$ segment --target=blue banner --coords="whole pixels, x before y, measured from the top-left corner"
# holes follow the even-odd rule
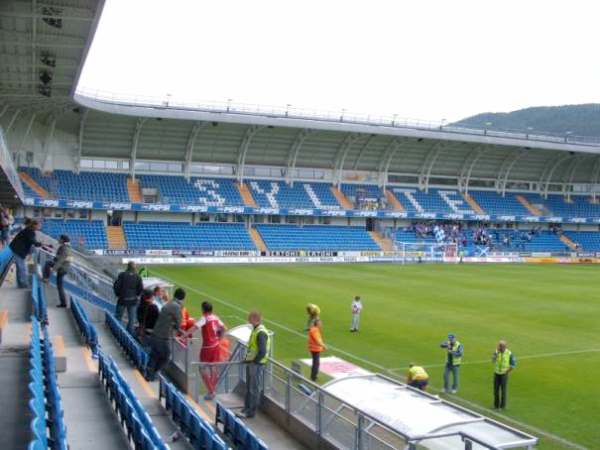
[[[255,208],[244,206],[213,206],[169,204],[151,204],[120,202],[100,202],[26,198],[24,204],[30,206],[51,208],[70,209],[116,210],[125,211],[162,212],[197,213],[257,215],[304,216],[339,217],[344,217],[348,218],[357,217],[397,219],[450,220],[535,223],[564,223],[587,224],[600,224],[600,218],[540,216],[492,215],[463,214],[421,213],[376,210],[378,211],[292,208]]]

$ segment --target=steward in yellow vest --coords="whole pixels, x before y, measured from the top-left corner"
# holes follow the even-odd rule
[[[407,384],[412,387],[425,391],[428,384],[429,376],[423,367],[415,365],[411,363],[409,366],[407,377]]]
[[[492,359],[494,366],[494,409],[503,409],[506,407],[507,391],[508,375],[516,366],[516,360],[512,352],[508,349],[505,340],[500,340]]]
[[[444,393],[457,393],[459,384],[459,369],[462,362],[463,350],[464,352],[463,345],[458,341],[453,333],[448,333],[448,339],[439,346],[447,350],[447,357],[443,376],[444,382]],[[450,386],[450,377],[451,373],[453,379],[451,389]]]

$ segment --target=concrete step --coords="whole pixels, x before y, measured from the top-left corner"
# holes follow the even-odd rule
[[[524,196],[520,195],[516,195],[515,197],[532,215],[537,216],[541,216],[542,212],[535,206],[528,201]]]
[[[122,226],[107,226],[106,231],[109,249],[114,249],[118,250],[127,248],[127,243],[124,231]]]
[[[352,210],[353,206],[351,202],[350,201],[340,189],[334,186],[331,186],[331,191],[342,208],[348,210]]]
[[[251,238],[258,249],[259,251],[264,252],[268,251],[267,247],[259,232],[253,227],[252,226],[249,230]]]
[[[248,187],[245,183],[236,183],[236,184],[245,206],[256,208],[257,206],[256,202],[253,197]]]
[[[127,183],[128,193],[130,201],[134,203],[142,203],[143,201],[139,181],[128,178]]]
[[[394,211],[405,212],[405,208],[403,206],[394,194],[394,193],[386,189],[384,192],[386,198],[388,202],[392,207]]]
[[[48,192],[44,189],[28,174],[24,172],[19,172],[19,176],[23,182],[27,185],[42,198],[49,198],[50,196]]]

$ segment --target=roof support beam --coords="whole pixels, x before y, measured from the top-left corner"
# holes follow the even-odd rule
[[[379,162],[378,166],[379,182],[379,186],[385,189],[387,182],[387,174],[392,160],[399,147],[400,142],[400,138],[393,138],[388,144]]]
[[[43,13],[44,12],[30,13],[25,13],[8,11],[4,11],[0,10],[0,17],[19,18],[25,19],[32,18],[35,20],[39,19],[48,18],[57,18],[57,16]],[[93,21],[93,17],[92,13],[87,16],[79,16],[71,14],[69,15],[62,15],[58,18],[65,20],[72,21],[82,21],[89,22]]]
[[[53,138],[57,120],[57,116],[52,116],[50,124],[44,142],[44,149],[43,153],[44,155],[44,159],[41,167],[43,172],[51,172],[53,169],[52,159],[52,155],[50,150],[51,144]]]
[[[89,113],[89,109],[85,108],[83,112],[80,119],[78,137],[78,148],[77,159],[76,163],[77,173],[79,174],[81,167],[82,151],[84,135],[85,124]]]
[[[7,104],[5,104],[0,112],[0,117],[1,119],[8,110],[9,108],[9,105]]]
[[[500,190],[503,197],[505,195],[507,183],[511,172],[516,163],[524,156],[528,153],[528,150],[522,149],[514,154],[510,159],[505,160],[506,164],[506,168],[504,170],[504,173],[502,167],[499,174],[499,180],[501,179],[497,188],[498,192]]]
[[[296,136],[288,152],[287,164],[286,177],[286,183],[293,185],[294,173],[296,165],[297,158],[301,148],[306,139],[314,132],[314,130],[306,129],[302,129]]]
[[[136,171],[135,167],[136,165],[138,144],[142,129],[144,124],[147,119],[145,118],[140,118],[136,123],[133,136],[131,153],[130,160],[130,171],[132,179],[135,180]]]
[[[563,186],[563,192],[566,192],[566,196],[569,201],[573,190],[573,181],[578,168],[581,163],[588,158],[583,155],[575,155],[571,164],[567,172],[567,176],[566,181],[567,181]]]
[[[11,119],[8,124],[5,131],[5,135],[8,136],[16,120],[20,114],[21,113],[21,109],[17,109],[13,114]]]
[[[27,138],[28,138],[34,123],[37,113],[33,113],[31,116],[29,121],[25,132],[22,139],[20,147],[18,149],[18,153],[20,153],[24,151]]]
[[[600,181],[600,155],[596,157],[592,171],[592,184],[591,188],[592,192],[592,198],[595,203],[597,197],[598,191],[594,188],[599,187]]]
[[[361,135],[350,133],[345,138],[339,148],[335,158],[334,165],[334,185],[339,186],[341,182],[342,178],[343,169],[347,155],[349,151]]]
[[[426,156],[425,160],[421,168],[420,174],[418,180],[419,188],[428,192],[429,185],[429,181],[431,174],[433,168],[437,160],[445,145],[442,141],[438,141],[429,151]]]
[[[547,198],[550,184],[555,171],[561,164],[573,157],[570,155],[564,155],[556,159],[554,163],[550,168],[546,177],[544,187],[544,198]]]
[[[376,135],[375,134],[371,134],[368,139],[362,147],[359,152],[355,161],[354,162],[353,166],[353,170],[357,170],[358,165],[363,155],[369,148],[372,143],[376,137]]]
[[[468,185],[470,181],[471,175],[474,167],[485,151],[483,146],[479,146],[469,153],[462,166],[460,175],[458,181],[458,185],[459,191],[464,192],[468,192]]]
[[[246,130],[245,134],[238,151],[237,176],[239,183],[243,183],[244,177],[245,163],[248,150],[251,142],[253,138],[260,129],[265,128],[262,126],[253,125]]]
[[[31,82],[32,86],[31,88],[32,92],[35,92],[36,70],[36,46],[35,41],[36,43],[37,20],[35,16],[35,12],[37,7],[36,0],[31,0],[32,25],[32,32],[31,36],[32,52],[31,58],[32,66],[32,75]]]
[[[191,167],[193,159],[193,152],[196,139],[200,131],[201,130],[206,127],[207,123],[205,122],[196,122],[192,128],[188,137],[188,141],[187,141],[185,158],[184,173],[185,178],[189,181],[191,172]]]

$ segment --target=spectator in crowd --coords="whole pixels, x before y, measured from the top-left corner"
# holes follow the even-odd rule
[[[185,331],[191,330],[193,326],[194,328],[195,322],[196,322],[194,318],[190,316],[189,312],[186,307],[182,307],[182,320],[181,329]]]
[[[113,286],[114,293],[117,298],[117,302],[115,316],[120,322],[126,309],[128,317],[127,330],[133,335],[137,313],[136,312],[139,298],[143,290],[143,283],[141,278],[136,271],[135,263],[131,261],[127,264],[127,269],[119,274]]]
[[[142,266],[139,270],[138,274],[143,278],[147,278],[149,276],[149,272],[147,268],[144,266]]]
[[[260,312],[256,311],[251,311],[248,317],[248,321],[253,327],[248,343],[247,353],[245,361],[246,365],[246,392],[245,396],[244,407],[238,417],[249,418],[254,417],[262,396],[262,392],[264,384],[264,368],[268,358],[271,344],[268,330],[262,323],[262,318]]]
[[[363,306],[361,300],[360,296],[355,296],[351,306],[352,318],[350,332],[359,332],[360,317]]]
[[[153,299],[153,292],[149,290],[143,290],[140,304],[137,310],[138,332],[137,334],[140,341],[145,344],[147,336],[151,335],[159,315],[159,309]]]
[[[310,377],[313,382],[316,382],[318,376],[320,364],[320,356],[322,352],[326,350],[326,346],[323,341],[321,331],[320,320],[316,319],[312,324],[309,330],[308,339],[308,349],[311,354],[312,358],[311,375]]]
[[[459,386],[459,371],[462,360],[463,352],[463,345],[456,339],[454,334],[450,333],[449,332],[447,341],[443,342],[439,347],[446,349],[447,353],[447,358],[444,371],[444,392],[456,394]],[[450,390],[450,374],[452,374],[453,381],[452,383],[452,387]]]
[[[59,246],[54,259],[54,263],[51,270],[56,272],[56,283],[59,300],[58,308],[65,308],[67,305],[66,300],[66,296],[64,288],[64,278],[69,272],[73,258],[69,235],[62,234],[59,238]]]
[[[37,241],[36,235],[36,231],[39,231],[41,227],[37,220],[30,219],[26,219],[26,225],[13,239],[9,246],[14,256],[17,272],[17,284],[19,288],[29,288],[28,272],[25,261],[26,257],[31,251],[32,247],[41,247],[41,242]]]
[[[213,313],[213,306],[209,301],[204,301],[201,306],[202,308],[202,316],[188,331],[190,337],[194,330],[200,328],[202,336],[202,346],[199,357],[200,362],[207,363],[215,363],[220,362],[221,349],[220,346],[220,339],[224,336],[225,328],[223,323],[216,314]],[[214,366],[209,365],[205,366],[201,366],[201,374],[207,390],[204,400],[213,400],[215,396],[215,392],[218,381],[218,368]]]
[[[171,354],[169,342],[175,332],[180,331],[182,316],[181,310],[186,294],[182,288],[176,288],[173,299],[163,306],[154,327],[152,335],[148,336],[146,341],[150,349],[150,356],[146,371],[145,377],[147,381],[155,381],[156,373],[160,371],[168,362]]]
[[[308,303],[306,309],[308,316],[308,318],[305,330],[307,332],[315,321],[320,320],[320,309],[318,305]]]
[[[507,347],[505,340],[500,340],[496,350],[492,357],[492,361],[494,364],[494,409],[505,409],[507,398],[507,391],[508,375],[516,366],[516,360],[514,355]]]
[[[153,301],[154,303],[157,307],[159,311],[162,309],[163,305],[167,303],[169,300],[167,292],[159,286],[155,286],[153,290]]]
[[[10,227],[12,223],[12,217],[10,212],[8,208],[4,208],[0,206],[0,246],[3,248],[8,244],[9,238]]]
[[[425,391],[427,387],[429,378],[428,374],[423,367],[415,365],[411,363],[407,374],[407,384],[412,387]]]

